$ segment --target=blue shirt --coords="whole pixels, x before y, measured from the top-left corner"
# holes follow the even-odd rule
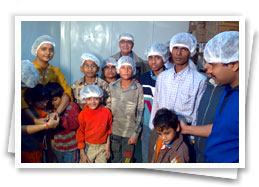
[[[232,89],[228,84],[222,95],[220,103],[218,107],[213,125],[212,131],[207,140],[206,145],[206,149],[204,155],[206,162],[211,163],[239,163],[239,86]]]

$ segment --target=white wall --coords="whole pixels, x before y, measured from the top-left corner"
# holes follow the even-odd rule
[[[138,56],[145,60],[146,60],[144,53],[145,49],[154,42],[160,42],[164,43],[174,35],[179,32],[188,32],[189,21],[64,21],[60,22],[48,21],[41,22],[33,21],[22,21],[22,59],[34,60],[34,57],[30,53],[30,49],[34,40],[39,36],[45,34],[51,35],[54,39],[56,43],[55,55],[50,64],[60,67],[70,85],[84,75],[80,71],[80,57],[82,53],[87,52],[92,53],[98,57],[101,61],[119,51],[118,42],[119,34],[123,32],[129,32],[133,34],[135,38],[135,42],[133,50]]]

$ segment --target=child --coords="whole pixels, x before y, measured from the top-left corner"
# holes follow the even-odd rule
[[[55,154],[57,158],[57,162],[62,163],[78,163],[79,161],[79,151],[77,148],[76,134],[76,130],[79,126],[78,120],[78,116],[80,111],[80,109],[76,103],[72,102],[70,102],[66,109],[65,108],[64,112],[59,115],[60,117],[61,123],[57,127],[54,132],[54,143]],[[62,87],[58,83],[52,82],[50,82],[46,84],[46,88],[50,102],[51,107],[54,111],[60,106],[62,98],[64,91]]]
[[[21,153],[21,162],[24,163],[40,163],[42,162],[43,154],[43,140],[45,133],[45,131],[41,131],[36,133],[22,136]],[[47,96],[46,91],[43,85],[42,84],[38,84],[33,88],[28,88],[25,92],[25,100],[29,105],[29,109],[35,117],[40,118],[44,118],[47,116],[47,112],[45,111],[48,100],[47,101]],[[22,125],[28,125],[32,123],[31,120],[24,116],[22,116]],[[47,122],[46,125],[47,127]]]
[[[116,70],[116,65],[117,63],[115,58],[111,57],[110,57],[105,60],[104,61],[104,67],[102,69],[102,76],[107,83],[109,84],[116,81],[118,78],[119,77]]]
[[[85,101],[86,105],[84,109],[80,113],[78,117],[80,126],[77,131],[78,150],[80,148],[80,162],[83,163],[89,162],[92,163],[106,163],[110,156],[110,138],[112,122],[112,116],[110,110],[100,105],[102,104],[103,98],[103,90],[96,85],[88,85],[82,89],[81,88],[80,95],[80,99]]]
[[[142,158],[144,163],[145,163],[149,162],[148,155],[148,146],[151,133],[151,129],[149,128],[149,124],[150,116],[152,108],[153,100],[155,89],[156,80],[158,75],[166,69],[164,65],[168,58],[168,51],[165,45],[160,43],[153,43],[151,46],[146,49],[145,54],[146,55],[148,59],[148,63],[151,70],[146,72],[140,76],[139,81],[139,83],[143,86],[144,98],[145,105],[144,112],[143,128],[142,135]]]
[[[103,89],[104,93],[103,99],[103,103],[107,108],[111,108],[110,92],[108,83],[103,80],[96,75],[101,67],[101,63],[96,56],[93,55],[88,53],[83,53],[81,56],[81,64],[80,68],[82,73],[84,73],[84,77],[83,77],[74,83],[72,84],[71,89],[72,87],[74,97],[76,101],[80,106],[81,109],[83,109],[85,105],[84,101],[81,102],[79,98],[80,98],[80,90],[86,86],[87,85],[91,84],[96,85]]]
[[[171,111],[165,108],[162,108],[157,111],[154,118],[153,122],[155,129],[159,136],[156,143],[154,152],[152,160],[153,163],[184,163],[189,162],[189,153],[187,145],[184,143],[182,135],[180,133],[180,126],[177,115],[176,115]]]
[[[140,133],[142,129],[141,125],[142,123],[142,117],[144,106],[144,102],[143,91],[142,87],[139,83],[135,83],[132,78],[136,72],[136,68],[135,63],[132,58],[127,56],[122,56],[118,61],[116,68],[121,78],[114,82],[110,84],[111,96],[112,100],[112,104],[111,108],[113,116],[113,122],[111,140],[112,160],[110,161],[114,163],[127,162],[132,162],[132,156]]]

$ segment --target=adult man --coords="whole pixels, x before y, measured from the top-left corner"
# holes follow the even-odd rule
[[[189,124],[196,124],[197,116],[197,111],[200,100],[205,90],[206,85],[205,84],[206,77],[198,72],[197,70],[192,69],[189,63],[191,55],[195,54],[197,42],[193,38],[195,37],[188,33],[178,33],[171,38],[170,45],[170,51],[171,51],[174,64],[172,68],[159,74],[156,82],[156,86],[152,109],[150,121],[149,125],[150,129],[154,129],[153,123],[153,119],[157,111],[162,108],[166,108],[173,111],[177,114],[179,119],[182,119]],[[186,136],[186,142],[190,147],[190,157],[191,163],[195,161],[193,148]]]
[[[149,125],[151,129],[154,129],[152,121],[154,117],[157,110],[161,108],[167,108],[176,112],[176,114],[180,116],[180,119],[184,119],[187,123],[192,124],[196,124],[197,109],[201,98],[205,90],[205,76],[190,68],[189,61],[190,55],[194,53],[196,48],[196,44],[192,38],[191,34],[187,33],[178,33],[171,38],[170,45],[170,50],[172,53],[173,60],[175,65],[170,69],[161,73],[158,77],[156,83],[156,88],[154,100],[151,115],[151,119]]]
[[[114,58],[118,61],[118,59],[122,56],[129,56],[135,61],[136,65],[136,72],[137,70],[135,77],[138,79],[141,74],[144,73],[145,69],[145,64],[143,60],[135,54],[132,50],[134,46],[134,39],[133,35],[127,32],[120,34],[119,39],[119,44],[120,52],[119,52],[112,56]]]
[[[239,33],[236,31],[229,31],[218,34],[214,37],[206,44],[204,52],[204,58],[206,62],[205,67],[217,84],[226,84],[226,87],[222,95],[213,124],[202,126],[188,126],[181,120],[182,133],[187,134],[192,134],[197,136],[208,137],[206,144],[206,149],[204,155],[206,162],[213,163],[235,163],[239,162]]]

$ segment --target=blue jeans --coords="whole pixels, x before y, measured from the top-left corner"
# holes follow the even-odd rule
[[[142,138],[142,157],[143,163],[147,163],[149,162],[148,158],[148,154],[149,142],[151,131],[149,127],[145,125],[143,125]]]
[[[57,162],[60,163],[79,163],[80,158],[80,154],[78,149],[74,151],[71,151],[63,152],[56,150],[56,152]]]

